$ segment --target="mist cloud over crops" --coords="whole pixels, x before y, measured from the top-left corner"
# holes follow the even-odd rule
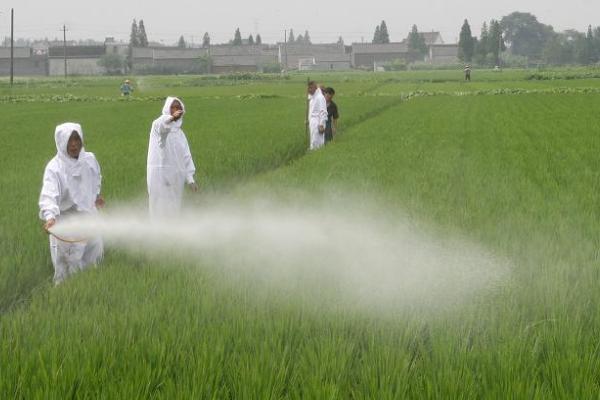
[[[214,200],[200,209],[187,211],[175,218],[150,220],[145,213],[129,208],[115,209],[97,216],[64,221],[56,226],[54,233],[70,239],[101,235],[109,246],[129,250],[138,255],[155,256],[176,255],[189,262],[201,265],[215,265],[237,274],[242,273],[249,281],[258,280],[279,286],[287,292],[300,294],[310,287],[324,294],[315,301],[328,300],[362,308],[387,310],[405,307],[438,308],[461,303],[500,285],[508,272],[508,263],[466,239],[446,238],[422,230],[405,218],[387,215],[370,207],[349,204],[333,207],[319,201],[309,204],[283,204],[270,200],[253,200],[241,204]]]

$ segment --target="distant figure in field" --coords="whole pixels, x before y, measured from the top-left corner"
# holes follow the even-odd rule
[[[174,215],[180,211],[184,187],[186,183],[193,192],[198,192],[198,187],[194,179],[195,167],[186,137],[181,128],[186,107],[180,99],[173,97],[168,97],[165,102],[161,116],[153,122],[150,133],[147,166],[147,181],[149,200],[149,209],[152,217]]]
[[[309,103],[308,110],[307,122],[310,134],[310,150],[315,150],[320,148],[324,145],[325,141],[324,135],[327,121],[327,107],[326,100],[321,90],[313,80],[308,83],[308,99]]]
[[[93,153],[85,151],[83,145],[83,133],[80,125],[75,123],[65,123],[56,127],[55,136],[57,154],[46,166],[43,179],[43,184],[39,200],[40,217],[44,222],[44,229],[48,231],[59,221],[64,218],[75,218],[79,215],[96,213],[98,208],[104,207],[104,201],[101,195],[101,174],[100,167]],[[70,275],[100,262],[103,254],[103,241],[99,238],[94,238],[76,243],[69,243],[50,235],[50,249],[52,262],[55,270],[54,279],[55,284],[59,284]]]
[[[134,90],[132,85],[131,84],[130,80],[126,79],[128,80],[123,81],[125,82],[121,85],[120,89],[122,97],[123,96],[128,96],[132,94]]]
[[[327,143],[332,141],[337,131],[337,127],[339,116],[338,108],[335,102],[333,102],[333,98],[335,95],[335,90],[331,87],[327,87],[324,92],[325,97],[327,106],[328,117],[326,125],[325,134],[325,142]]]
[[[465,77],[465,81],[471,81],[471,70],[472,70],[470,65],[468,64],[466,64],[464,69]]]

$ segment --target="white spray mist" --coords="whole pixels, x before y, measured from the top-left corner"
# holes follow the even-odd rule
[[[102,236],[107,245],[134,251],[141,249],[147,254],[160,256],[174,251],[192,262],[199,261],[246,274],[250,279],[257,278],[296,291],[316,285],[340,303],[371,309],[396,309],[400,307],[440,308],[462,303],[481,293],[497,287],[505,279],[510,265],[479,246],[464,239],[446,238],[421,231],[407,219],[369,207],[320,201],[298,204],[262,200],[246,201],[242,204],[213,199],[200,209],[186,211],[175,217],[151,220],[145,213],[124,208],[96,215],[61,221],[53,230],[55,234],[70,238]]]

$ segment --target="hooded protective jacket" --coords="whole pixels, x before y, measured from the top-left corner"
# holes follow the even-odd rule
[[[77,132],[83,144],[83,134],[80,124],[66,123],[56,127],[55,138],[57,154],[48,164],[45,169],[42,188],[39,200],[40,218],[45,221],[52,219],[59,220],[67,216],[76,217],[78,213],[97,213],[96,201],[101,189],[101,176],[100,167],[93,153],[87,152],[83,147],[77,160],[69,156],[67,150],[68,141],[73,132]],[[66,243],[50,235],[50,246],[51,256],[55,271],[54,280],[56,284],[60,283],[68,276],[93,264],[97,264],[101,260],[103,252],[103,244],[101,238],[89,238],[82,242],[76,243]]]
[[[309,107],[308,116],[310,135],[310,150],[314,150],[323,146],[325,142],[325,135],[319,132],[319,126],[325,128],[328,116],[326,100],[319,87],[317,88],[314,94],[308,96],[309,102]]]
[[[46,221],[57,217],[66,212],[96,212],[95,203],[101,189],[101,174],[100,167],[93,153],[85,151],[82,147],[79,157],[75,159],[69,156],[67,150],[68,141],[72,133],[77,132],[83,144],[83,133],[80,125],[75,123],[65,123],[56,127],[55,138],[57,154],[47,165],[44,173],[43,184],[39,200],[40,218]]]
[[[185,184],[194,184],[195,165],[192,158],[187,139],[181,128],[183,121],[183,115],[178,121],[172,121],[170,109],[173,102],[178,100],[185,114],[185,107],[182,101],[174,97],[168,97],[165,102],[161,116],[154,121],[150,133],[147,166],[147,183],[149,198],[149,207],[151,216],[170,215],[175,214],[180,210],[183,192]]]

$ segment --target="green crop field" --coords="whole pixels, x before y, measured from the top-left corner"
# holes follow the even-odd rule
[[[334,143],[317,152],[307,153],[304,122],[306,76],[133,77],[137,90],[132,100],[117,97],[119,78],[19,79],[11,89],[6,79],[0,81],[0,120],[3,126],[0,168],[0,399],[59,398],[209,398],[220,399],[307,398],[311,399],[598,398],[600,385],[600,71],[589,68],[542,71],[473,71],[473,83],[463,83],[461,71],[426,71],[322,74],[312,77],[335,87],[341,114],[340,133]],[[109,209],[145,200],[145,168],[149,128],[167,94],[182,97],[187,109],[184,127],[197,165],[201,194],[185,196],[187,204],[200,210],[213,199],[226,199],[231,204],[264,195],[283,203],[327,198],[332,193],[367,203],[387,220],[408,219],[419,229],[469,241],[508,261],[508,268],[494,285],[456,304],[420,304],[419,295],[408,304],[354,306],[316,277],[291,289],[274,280],[251,278],[253,265],[244,273],[213,258],[150,257],[109,247],[102,266],[78,274],[54,288],[47,239],[36,213],[44,165],[55,155],[54,126],[68,120],[82,123],[87,149],[95,153],[103,169],[103,192]],[[436,299],[435,286],[425,299]]]

